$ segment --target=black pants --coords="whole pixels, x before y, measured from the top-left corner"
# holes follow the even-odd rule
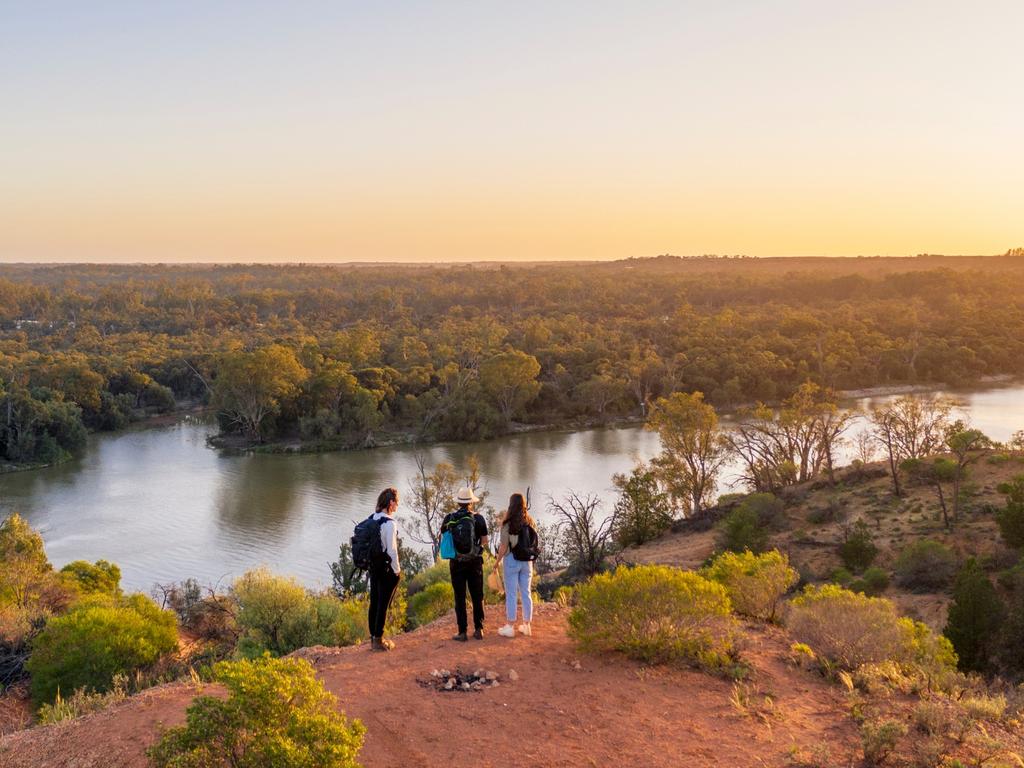
[[[467,586],[472,599],[474,628],[483,629],[484,617],[483,597],[484,593],[483,562],[481,557],[480,559],[463,563],[454,559],[450,561],[451,582],[454,591],[455,607],[458,629],[459,633],[466,633],[468,625],[466,603],[466,594]]]
[[[383,636],[389,608],[400,580],[400,576],[395,574],[391,569],[390,564],[372,566],[369,573],[370,593],[368,616],[369,629],[371,637],[379,637]]]

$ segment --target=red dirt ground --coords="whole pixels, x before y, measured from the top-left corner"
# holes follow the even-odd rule
[[[360,761],[372,768],[529,765],[534,766],[779,766],[793,749],[827,749],[837,762],[847,762],[860,752],[857,735],[837,687],[786,663],[789,641],[781,630],[750,625],[744,657],[753,667],[753,677],[741,687],[744,705],[732,704],[733,682],[689,669],[644,667],[627,659],[581,656],[566,635],[566,613],[553,605],[540,606],[533,638],[504,639],[491,632],[482,640],[459,645],[449,640],[454,625],[451,616],[397,639],[398,648],[390,654],[372,654],[366,647],[305,649],[297,654],[309,659],[348,715],[360,718],[369,729]],[[144,752],[164,728],[182,723],[185,708],[197,691],[188,683],[176,683],[152,689],[99,713],[67,723],[21,731],[0,739],[0,763],[4,768],[146,766]],[[418,685],[436,668],[489,669],[501,675],[501,685],[480,692],[442,693]],[[509,670],[517,671],[518,681],[509,681]]]

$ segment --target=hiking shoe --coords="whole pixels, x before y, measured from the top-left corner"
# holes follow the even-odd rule
[[[462,632],[453,636],[451,640],[462,642],[467,642],[468,638],[466,632]]]
[[[515,635],[515,629],[512,624],[506,624],[497,630],[497,634],[503,637],[509,638],[513,638]]]
[[[482,640],[483,638],[483,633],[482,629],[477,628],[474,632],[474,639],[478,640]]]
[[[387,651],[388,649],[383,643],[381,638],[371,637],[371,651]]]
[[[530,637],[532,636],[532,628],[530,624],[525,624],[525,623],[518,626],[518,631],[525,636]]]

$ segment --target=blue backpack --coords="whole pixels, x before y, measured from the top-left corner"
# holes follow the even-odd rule
[[[450,560],[455,559],[457,553],[456,552],[453,538],[451,533],[449,530],[445,530],[442,534],[440,541],[440,546],[439,553],[442,560]]]

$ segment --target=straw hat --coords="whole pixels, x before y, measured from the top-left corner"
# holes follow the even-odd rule
[[[463,487],[459,489],[456,501],[460,504],[466,504],[478,502],[479,498],[474,493],[472,488],[468,487]]]

